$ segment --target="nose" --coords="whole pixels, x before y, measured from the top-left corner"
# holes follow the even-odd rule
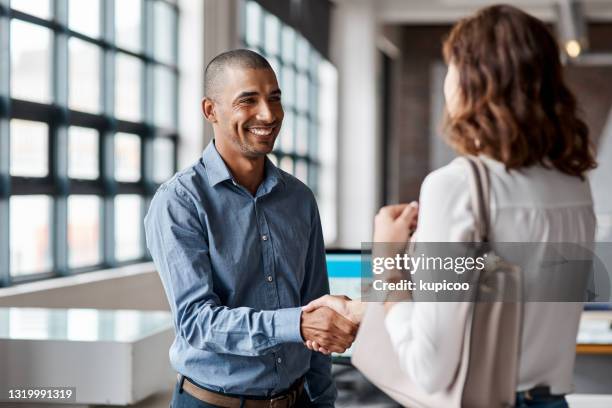
[[[268,102],[264,100],[260,102],[259,107],[258,105],[257,120],[266,123],[270,123],[275,122],[276,116],[272,108]]]

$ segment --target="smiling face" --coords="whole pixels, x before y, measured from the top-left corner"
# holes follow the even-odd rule
[[[255,69],[236,67],[227,67],[223,73],[220,89],[211,97],[204,98],[203,109],[206,118],[213,126],[217,147],[233,155],[239,155],[249,158],[262,157],[271,152],[282,125],[284,114],[281,102],[281,94],[274,71],[267,69]]]

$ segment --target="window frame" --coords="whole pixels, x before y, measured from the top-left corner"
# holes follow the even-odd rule
[[[172,156],[173,170],[177,170],[179,137],[178,130],[178,95],[180,75],[178,67],[178,41],[180,10],[176,2],[171,0],[141,0],[141,50],[137,52],[115,45],[114,8],[116,0],[100,0],[100,35],[97,39],[71,30],[68,26],[68,12],[69,0],[50,0],[51,11],[49,21],[11,8],[9,0],[0,0],[0,287],[47,278],[70,275],[151,260],[144,241],[144,227],[141,222],[141,258],[120,262],[115,259],[115,196],[126,194],[136,194],[141,197],[141,219],[159,185],[153,180],[154,142],[161,138],[171,141],[173,148]],[[48,195],[53,202],[50,214],[51,254],[53,267],[51,271],[14,276],[10,270],[10,198],[15,195]],[[10,24],[13,19],[44,27],[51,31],[51,44],[50,78],[51,102],[47,104],[15,99],[10,96]],[[68,198],[72,195],[94,195],[101,199],[99,246],[101,263],[79,268],[69,268],[68,227]],[[95,114],[71,110],[68,105],[69,64],[68,41],[73,37],[95,45],[100,53],[100,112]],[[45,123],[48,127],[48,176],[41,178],[18,177],[10,175],[10,122],[13,118]],[[135,123],[114,117],[115,79],[115,57],[119,52],[139,59],[142,63],[141,78],[141,120]],[[70,125],[88,128],[98,131],[98,178],[94,180],[78,180],[68,178],[68,135]],[[114,137],[117,132],[137,135],[140,140],[140,180],[136,182],[117,182],[114,177]],[[173,64],[162,62],[155,58],[154,25],[154,5],[161,2],[170,6],[173,12]],[[154,124],[155,83],[154,78],[156,66],[168,69],[173,75],[172,116],[173,128],[163,128]]]

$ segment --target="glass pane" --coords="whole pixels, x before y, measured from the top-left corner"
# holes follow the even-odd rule
[[[268,157],[275,166],[278,166],[278,160],[277,156],[273,154],[269,154]]]
[[[68,235],[69,267],[74,268],[97,265],[100,261],[100,198],[96,196],[70,196],[68,199]]]
[[[297,104],[297,109],[305,113],[308,109],[309,97],[309,85],[308,78],[303,74],[298,74],[296,83],[297,87],[297,96],[296,100]]]
[[[307,184],[308,174],[308,166],[306,162],[302,160],[298,160],[296,163],[296,167],[295,176],[301,181],[306,184]]]
[[[282,56],[283,60],[287,63],[292,63],[295,58],[295,33],[294,29],[289,26],[284,26],[282,32]]]
[[[69,108],[76,110],[97,113],[100,109],[100,50],[97,46],[75,38],[70,38],[69,43]]]
[[[280,79],[280,83],[282,94],[283,104],[288,107],[293,107],[295,103],[295,91],[294,93],[295,85],[295,74],[294,69],[288,66],[284,66],[282,70],[282,76]]]
[[[300,115],[297,120],[296,141],[296,153],[302,155],[306,155],[308,150],[308,136],[309,138],[308,129],[308,122],[306,117]]]
[[[156,183],[162,183],[170,178],[174,173],[174,145],[171,139],[159,138],[154,140],[153,144],[154,156],[153,178]]]
[[[115,35],[117,46],[135,51],[139,51],[141,48],[141,18],[142,0],[123,0],[115,2]]]
[[[35,177],[44,177],[48,175],[48,126],[44,123],[20,120],[10,120],[10,173],[12,176]]]
[[[294,160],[289,157],[282,157],[280,161],[280,168],[288,173],[293,174],[293,161]]]
[[[175,126],[174,115],[175,98],[174,85],[174,76],[171,71],[158,65],[155,69],[155,89],[154,120],[156,125],[163,127],[172,128]]]
[[[154,5],[154,20],[155,18],[154,43],[155,46],[154,51],[156,59],[168,63],[176,63],[174,50],[175,42],[175,21],[174,10],[167,4],[157,1]]]
[[[294,116],[293,112],[289,111],[285,114],[281,130],[280,138],[280,147],[283,152],[288,153],[292,153],[294,150],[294,124],[295,126]]]
[[[51,14],[50,11],[50,4],[49,0],[11,0],[10,5],[11,8],[45,19],[49,19]]]
[[[70,178],[79,179],[96,179],[99,175],[99,141],[98,132],[94,129],[78,127],[69,127],[69,154],[68,174]]]
[[[52,267],[52,262],[50,238],[50,224],[51,200],[49,196],[35,195],[27,196],[11,196],[10,201],[10,263],[11,275],[16,276],[50,271]]]
[[[116,70],[115,93],[115,113],[118,118],[133,121],[140,121],[141,117],[141,80],[143,65],[139,59],[119,52],[116,56]]]
[[[299,70],[307,71],[308,67],[309,61],[310,46],[306,39],[302,35],[298,35],[297,40],[297,49],[296,64]]]
[[[279,53],[280,43],[279,45],[280,35],[280,23],[277,17],[271,14],[266,13],[265,22],[265,49],[267,54],[277,55]]]
[[[115,256],[118,261],[122,261],[140,258],[143,254],[141,246],[141,226],[142,222],[141,205],[141,198],[137,195],[120,195],[115,198]]]
[[[248,1],[246,4],[246,17],[245,26],[246,30],[245,35],[246,43],[251,46],[258,46],[261,42],[261,27],[262,11],[260,6],[254,1]]]
[[[51,42],[51,31],[45,28],[13,19],[11,25],[10,53],[11,57],[11,93],[13,98],[45,103],[51,100],[50,82],[51,72],[50,58]]]
[[[140,163],[141,159],[140,144],[140,139],[137,135],[122,133],[116,133],[114,142],[115,150],[115,177],[117,181],[126,182],[136,182],[140,180]]]
[[[69,0],[69,9],[68,24],[70,29],[89,36],[92,37],[100,37],[100,4],[99,0]]]

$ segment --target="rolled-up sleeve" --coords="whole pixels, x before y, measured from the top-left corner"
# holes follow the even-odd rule
[[[153,199],[145,221],[145,228],[147,245],[158,270],[173,313],[176,335],[185,339],[191,347],[212,352],[246,356],[266,355],[273,352],[283,343],[303,341],[300,332],[301,308],[259,311],[247,307],[229,308],[222,305],[214,290],[207,234],[201,222],[192,197],[175,181],[162,186]]]
[[[302,291],[302,299],[305,304],[324,295],[329,293],[329,286],[325,256],[325,250],[320,218],[316,204],[314,204],[311,232],[308,253],[306,259],[306,277]],[[334,407],[334,403],[337,395],[337,391],[331,375],[331,357],[316,352],[312,352],[310,363],[310,368],[306,375],[306,387],[313,407]]]

